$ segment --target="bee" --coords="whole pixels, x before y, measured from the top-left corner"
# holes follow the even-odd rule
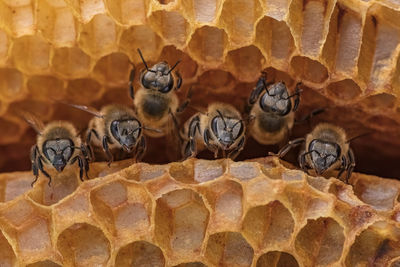
[[[87,173],[89,170],[88,157],[88,152],[86,146],[82,142],[76,129],[70,122],[64,121],[57,121],[51,122],[45,125],[35,117],[33,115],[23,114],[23,116],[28,123],[37,133],[36,145],[32,146],[30,155],[32,167],[32,171],[35,178],[31,185],[33,186],[38,179],[40,170],[49,180],[48,184],[50,187],[52,179],[49,173],[44,168],[53,168],[58,172],[62,172],[68,164],[71,165],[77,162],[80,169],[79,177],[83,182],[83,173],[88,178]]]
[[[133,109],[123,105],[112,104],[102,107],[100,111],[99,111],[91,107],[73,104],[68,104],[76,108],[90,113],[95,116],[89,123],[86,138],[86,142],[89,146],[90,154],[93,155],[93,147],[101,147],[107,159],[109,165],[113,162],[114,158],[112,151],[118,151],[121,155],[124,151],[127,154],[132,154],[135,161],[141,161],[146,151],[146,141],[143,133],[143,129],[156,132],[160,130],[145,127],[137,117]]]
[[[177,90],[181,87],[182,79],[179,73],[173,71],[181,61],[177,61],[171,68],[167,62],[160,62],[149,68],[139,48],[138,52],[142,60],[145,67],[140,74],[140,84],[142,88],[136,92],[134,91],[133,82],[135,72],[132,68],[129,79],[129,92],[131,97],[134,101],[134,105],[137,113],[138,118],[148,126],[155,129],[159,129],[163,130],[159,132],[151,131],[146,134],[152,137],[161,137],[169,133],[168,130],[168,126],[171,118],[177,130],[178,124],[175,114],[183,111],[189,103],[190,93],[188,93],[187,100],[179,107],[179,100],[175,92]]]
[[[250,110],[249,121],[251,122],[249,128],[252,137],[258,142],[262,144],[277,144],[285,139],[288,135],[293,126],[295,119],[294,114],[298,107],[300,102],[300,82],[296,85],[294,94],[290,95],[287,87],[283,81],[275,83],[266,83],[266,73],[263,74],[258,81],[249,98],[248,103]]]
[[[346,170],[346,176],[345,181],[348,182],[355,167],[355,159],[354,154],[349,145],[350,141],[347,138],[345,131],[341,128],[331,124],[325,123],[320,123],[304,138],[299,138],[291,141],[278,152],[277,157],[283,157],[288,153],[290,149],[300,145],[304,145],[298,157],[300,167],[306,172],[310,169],[314,169],[317,175],[321,175],[332,170],[339,170],[337,177],[339,179]]]
[[[209,105],[206,113],[199,112],[192,116],[185,124],[181,132],[181,137],[184,141],[182,151],[184,158],[194,157],[198,152],[204,148],[206,148],[214,153],[214,157],[217,157],[220,149],[224,157],[228,157],[234,159],[240,152],[243,148],[245,143],[245,133],[246,127],[239,111],[235,109],[232,105],[223,103],[214,103]]]

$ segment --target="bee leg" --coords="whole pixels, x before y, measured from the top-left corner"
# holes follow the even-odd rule
[[[301,91],[300,86],[302,83],[300,82],[296,84],[295,91],[294,95],[291,96],[295,96],[294,103],[294,105],[292,111],[296,111],[299,105],[300,101],[300,94],[302,90]]]
[[[299,164],[301,169],[308,174],[308,169],[306,163],[306,158],[305,158],[308,153],[306,153],[303,151],[304,152],[300,153],[298,158]]]
[[[140,162],[142,159],[145,153],[146,149],[146,141],[144,136],[142,136],[139,142],[135,155],[135,162]]]
[[[89,162],[92,162],[93,158],[92,152],[89,147],[88,145],[81,144],[81,150],[83,157],[84,155],[85,163],[85,170],[88,171],[89,171]]]
[[[79,177],[82,182],[85,180],[83,180],[84,164],[83,160],[79,155],[77,156],[72,159],[70,164],[74,164],[77,160],[78,161],[78,165],[80,170],[79,173]],[[86,175],[87,177],[87,174]]]
[[[346,169],[348,165],[346,156],[343,155],[341,160],[341,164],[339,170],[339,174],[338,172],[337,178],[340,179],[343,173]]]
[[[100,138],[96,130],[94,129],[90,129],[87,135],[86,140],[86,146],[89,156],[88,158],[90,162],[93,162],[95,160],[94,157],[94,153],[92,148],[90,144],[91,142],[91,138],[93,133],[99,141],[100,139]]]
[[[83,177],[84,167],[83,159],[80,157],[78,157],[78,165],[80,169],[80,174],[79,172],[80,177],[79,175],[81,181],[83,182],[84,181]],[[86,175],[87,177],[87,174],[85,170]]]
[[[191,101],[192,93],[192,87],[190,87],[188,91],[186,96],[186,100],[178,107],[177,112],[180,113],[184,111],[190,102]]]
[[[85,159],[83,159],[84,165],[85,171],[84,169],[86,178],[87,179],[89,180],[90,179],[88,175],[89,168],[89,164],[87,160]]]
[[[267,90],[266,76],[266,73],[262,73],[265,74],[261,76],[258,81],[255,88],[253,90],[250,95],[248,102],[249,105],[253,105],[257,100],[264,89],[264,88]]]
[[[43,166],[42,159],[41,157],[38,157],[38,167],[41,172],[49,179],[48,184],[49,187],[51,184],[51,176],[45,171]]]
[[[236,148],[230,152],[229,151],[228,157],[232,159],[233,161],[243,149],[245,141],[245,139],[246,138],[242,137],[238,144]]]
[[[85,160],[83,160],[85,171],[85,175],[88,180],[89,178],[87,174],[89,170],[89,163],[92,159],[90,154],[88,154],[87,147],[89,147],[82,144],[81,146],[81,150],[84,157],[83,159]]]
[[[271,152],[269,152],[269,155],[277,156],[280,158],[284,157],[291,149],[300,145],[305,142],[305,138],[298,138],[288,142],[288,144],[281,148],[277,154],[275,154]]]
[[[38,149],[36,145],[35,145],[33,146],[32,146],[30,154],[32,170],[33,174],[35,177],[34,181],[31,184],[32,188],[38,179],[39,173],[37,159],[37,149]]]
[[[349,149],[348,154],[348,164],[347,169],[346,182],[348,185],[349,181],[349,180],[355,167],[355,158],[354,153],[352,149]]]
[[[206,145],[208,149],[212,152],[214,152],[214,157],[217,158],[218,156],[218,147],[215,145],[211,144],[209,139],[210,137],[209,129],[206,128],[204,131],[203,138]]]
[[[134,90],[133,83],[135,74],[135,70],[133,67],[132,69],[129,76],[129,94],[132,99],[134,99]]]
[[[87,160],[90,162],[94,162],[95,158],[94,160],[94,153],[92,149],[88,144],[87,146],[87,155],[88,153],[87,158]]]
[[[177,77],[177,85],[175,89],[177,90],[181,87],[182,83],[182,78],[179,72],[177,70],[175,73]]]
[[[109,138],[109,137],[105,135],[104,137],[103,135],[103,142],[102,140],[103,149],[106,154],[108,161],[108,165],[110,168],[110,166],[113,161],[113,156],[109,149],[109,148],[108,144],[110,143]]]
[[[199,124],[200,120],[198,116],[196,116],[189,122],[188,133],[189,140],[188,142],[185,146],[185,159],[192,157],[196,154],[196,143],[195,139],[196,135],[196,130],[198,130],[200,134],[200,128]],[[187,150],[186,148],[187,146]]]

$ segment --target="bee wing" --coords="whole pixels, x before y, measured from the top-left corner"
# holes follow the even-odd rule
[[[42,134],[43,131],[45,126],[44,127],[44,123],[35,116],[32,114],[21,110],[19,115],[35,130],[38,134]]]
[[[73,107],[80,110],[85,111],[97,117],[101,118],[105,117],[104,116],[101,112],[96,109],[92,107],[83,105],[79,105],[71,103],[63,102],[61,100],[61,104],[62,103],[69,106]]]

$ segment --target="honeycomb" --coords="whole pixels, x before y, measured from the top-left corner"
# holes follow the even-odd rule
[[[395,1],[383,1],[282,0],[82,0],[0,0],[0,130],[0,152],[9,156],[0,158],[0,171],[28,170],[30,163],[26,153],[34,142],[35,134],[18,115],[18,110],[32,112],[46,122],[55,119],[72,120],[80,130],[86,128],[90,115],[66,107],[49,99],[68,101],[97,108],[110,103],[133,105],[127,94],[129,73],[133,64],[136,71],[135,83],[143,66],[137,51],[139,47],[150,65],[164,59],[173,64],[179,59],[183,60],[177,68],[183,77],[183,87],[179,93],[182,101],[188,89],[193,86],[192,105],[205,107],[214,100],[229,102],[244,110],[244,105],[261,72],[266,70],[270,81],[284,80],[291,90],[296,82],[303,81],[303,91],[298,117],[303,116],[315,108],[326,107],[326,112],[313,119],[313,124],[319,121],[332,122],[341,126],[353,137],[369,131],[368,142],[363,138],[353,142],[357,163],[356,171],[394,178],[400,177],[400,168],[396,166],[400,153],[400,105],[398,97],[400,89],[400,23],[400,5]],[[149,142],[148,155],[143,161],[153,163],[166,163],[174,160],[157,151],[165,145],[165,139],[154,139]],[[271,149],[249,140],[240,160],[265,156]],[[293,137],[303,136],[311,130],[306,124],[294,129]],[[182,124],[190,115],[190,109],[180,118]]]
[[[400,266],[400,182],[379,177],[399,178],[400,138],[400,6],[398,1],[382,0],[290,0],[0,0],[0,172],[0,249],[0,266],[346,266]],[[109,169],[104,163],[94,163],[89,174],[92,180],[81,183],[74,167],[56,176],[50,188],[42,177],[32,190],[28,152],[35,139],[35,133],[19,116],[20,111],[31,112],[46,122],[57,119],[70,120],[83,132],[91,116],[54,101],[72,102],[97,108],[110,103],[132,104],[127,92],[129,74],[132,67],[136,70],[135,83],[143,66],[136,48],[141,49],[149,65],[164,60],[172,63],[182,60],[177,68],[183,77],[183,85],[178,94],[183,100],[188,89],[193,86],[192,105],[203,107],[214,101],[228,102],[243,110],[248,97],[262,70],[267,72],[269,81],[285,81],[291,90],[297,82],[303,82],[300,108],[296,115],[300,118],[316,108],[325,108],[325,112],[312,119],[311,123],[294,126],[292,138],[303,136],[318,122],[331,122],[344,128],[350,137],[366,133],[371,135],[353,141],[351,145],[356,155],[356,171],[348,186],[337,180],[309,176],[274,158],[246,159],[264,157],[268,151],[277,151],[278,146],[261,146],[250,138],[237,162],[226,160],[192,160],[161,165],[172,160],[164,152],[168,147],[164,138],[148,139],[148,152],[143,163],[133,165],[130,160],[113,163]],[[190,117],[192,110],[187,110],[180,118],[181,122]],[[294,153],[286,159],[293,161]]]
[[[76,173],[62,173],[54,177],[52,186],[48,187],[46,179],[41,179],[31,188],[32,174],[27,172],[4,173],[0,175],[0,266],[276,266],[400,266],[400,181],[386,179],[357,173],[352,176],[349,186],[334,178],[329,179],[309,176],[274,157],[268,157],[234,163],[230,159],[212,160],[193,159],[162,165],[152,165],[145,163],[132,164],[131,159],[115,163],[110,170],[105,163],[93,163],[90,175],[97,178],[82,183]]]

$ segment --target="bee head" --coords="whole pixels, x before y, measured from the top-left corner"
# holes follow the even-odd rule
[[[170,68],[166,62],[160,62],[152,67],[148,70],[144,70],[141,79],[142,86],[148,89],[153,89],[158,91],[162,93],[168,93],[173,89],[174,85],[174,80],[172,75],[170,72]]]
[[[311,160],[314,166],[314,168],[318,175],[320,175],[330,168],[331,166],[339,160],[341,154],[341,150],[340,146],[336,143],[321,140],[317,139],[313,139],[310,143],[308,147],[308,151],[311,155]]]
[[[224,150],[230,149],[231,145],[237,140],[244,130],[244,126],[242,120],[236,118],[224,117],[221,112],[217,109],[218,115],[213,118],[211,122],[211,128],[213,133]]]
[[[50,161],[54,168],[59,172],[63,171],[67,163],[70,159],[72,156],[74,152],[74,145],[71,139],[55,139],[53,140],[48,140],[43,143],[43,145],[42,149],[45,156],[48,161]]]
[[[292,103],[291,103],[287,88],[284,82],[279,82],[270,86],[264,95],[260,99],[260,106],[262,110],[266,112],[271,112],[283,116],[287,115],[291,111],[292,107]]]
[[[181,62],[177,61],[174,66],[170,68],[167,62],[160,62],[149,68],[139,48],[138,52],[145,66],[145,70],[143,71],[141,76],[140,81],[144,88],[156,90],[162,93],[168,93],[173,89],[174,85],[174,79],[172,73],[173,69]]]
[[[113,137],[115,138],[125,151],[130,152],[134,149],[141,134],[141,125],[139,121],[135,119],[127,119],[125,120],[114,120],[111,124],[110,130]]]

